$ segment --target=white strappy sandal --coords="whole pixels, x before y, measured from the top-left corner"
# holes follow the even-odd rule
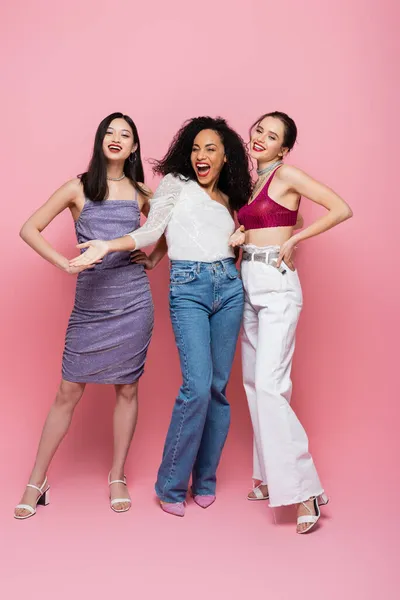
[[[247,494],[247,498],[249,501],[253,501],[268,500],[269,498],[269,494],[265,495],[263,493],[260,487],[264,484],[259,484],[259,485],[255,487],[251,490],[254,494],[255,497],[251,497]]]
[[[308,532],[315,526],[319,519],[321,515],[320,509],[320,505],[324,505],[328,504],[329,500],[328,496],[323,493],[317,497],[313,497],[308,500],[313,500],[315,515],[313,515],[310,508],[304,502],[300,503],[306,508],[310,515],[304,515],[297,518],[297,524],[310,524],[307,528],[301,531],[296,532],[300,534],[304,534]]]
[[[116,498],[111,500],[111,496],[111,492],[110,494],[110,499],[111,501],[110,504],[111,509],[115,512],[127,512],[131,507],[131,499],[129,498]],[[113,484],[117,483],[121,483],[127,486],[126,480],[126,476],[124,474],[124,479],[122,480],[114,480],[110,481],[110,477],[111,473],[110,471],[108,478],[108,485],[110,486]],[[114,508],[114,506],[119,503],[127,503],[130,505],[126,508],[122,509],[118,509]]]
[[[36,500],[35,507],[27,504],[18,504],[14,509],[22,509],[28,511],[29,514],[21,516],[14,513],[14,518],[21,520],[29,518],[36,514],[36,507],[39,505],[47,506],[49,504],[50,498],[49,490],[50,488],[47,481],[47,476],[43,483],[40,487],[32,484],[27,484],[26,488],[27,487],[35,489],[40,493]]]

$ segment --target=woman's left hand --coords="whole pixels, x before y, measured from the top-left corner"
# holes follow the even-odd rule
[[[77,248],[88,248],[86,251],[73,259],[69,261],[70,267],[76,267],[89,265],[93,265],[99,262],[109,251],[109,247],[108,242],[101,240],[90,240],[90,241],[77,245]]]
[[[280,247],[280,253],[277,262],[277,268],[281,267],[282,260],[284,261],[286,266],[293,271],[295,270],[294,262],[293,264],[292,257],[293,253],[296,246],[296,241],[294,236],[287,241]]]

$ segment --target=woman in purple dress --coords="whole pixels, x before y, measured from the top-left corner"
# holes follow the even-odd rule
[[[140,213],[148,214],[151,191],[143,184],[144,178],[137,128],[131,118],[121,113],[112,113],[101,122],[96,133],[93,155],[87,172],[59,188],[43,206],[34,213],[23,226],[20,233],[22,239],[47,261],[69,274],[78,274],[74,307],[68,325],[62,364],[62,379],[54,402],[47,416],[29,483],[14,514],[17,519],[27,519],[35,514],[37,504],[48,504],[47,471],[54,454],[69,428],[74,410],[84,391],[86,383],[114,384],[116,392],[116,403],[113,422],[114,432],[114,455],[109,477],[111,508],[117,512],[126,512],[132,503],[127,489],[124,467],[137,420],[138,381],[143,372],[145,359],[153,328],[153,304],[148,280],[143,265],[131,264],[129,251],[111,254],[91,268],[84,267],[70,268],[68,259],[57,252],[42,236],[42,232],[56,216],[68,208],[74,220],[78,244],[94,238],[111,239],[128,233],[140,226]]]

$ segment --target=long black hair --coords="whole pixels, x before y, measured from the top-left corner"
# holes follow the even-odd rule
[[[220,117],[214,118],[204,116],[187,120],[174,137],[166,154],[160,161],[153,161],[153,172],[164,176],[170,173],[184,176],[197,182],[197,178],[191,163],[191,154],[194,140],[198,133],[208,128],[218,133],[224,146],[225,153],[227,160],[221,171],[217,187],[228,196],[231,209],[236,210],[247,203],[252,191],[252,184],[249,167],[249,159],[242,138]]]
[[[272,111],[274,112],[267,113],[258,118],[253,124],[250,128],[249,134],[251,138],[253,128],[257,125],[263,120],[267,117],[272,117],[280,120],[284,126],[284,134],[283,147],[288,148],[289,153],[295,145],[297,138],[297,127],[293,119],[286,114],[280,111]]]
[[[139,184],[144,182],[144,174],[141,155],[140,141],[136,125],[130,117],[119,112],[116,112],[109,115],[101,121],[97,129],[95,137],[93,152],[87,171],[79,176],[83,184],[85,197],[93,201],[101,201],[106,199],[109,193],[107,181],[107,161],[103,151],[103,141],[111,122],[115,119],[120,118],[125,120],[131,128],[133,133],[134,141],[137,145],[136,152],[132,155],[133,161],[129,158],[125,160],[123,171],[127,177],[131,180],[134,187],[138,192],[147,194]]]

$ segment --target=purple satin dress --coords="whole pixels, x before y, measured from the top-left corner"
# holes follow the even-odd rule
[[[130,264],[130,252],[115,252],[107,255],[100,264],[80,273],[77,278],[75,302],[66,333],[65,346],[62,365],[62,375],[65,380],[73,382],[116,384],[128,384],[137,381],[144,371],[144,364],[153,329],[153,304],[148,277],[142,265]],[[127,234],[140,226],[140,212],[137,200],[126,200],[86,201],[81,214],[75,225],[78,244],[93,239],[110,240]]]

